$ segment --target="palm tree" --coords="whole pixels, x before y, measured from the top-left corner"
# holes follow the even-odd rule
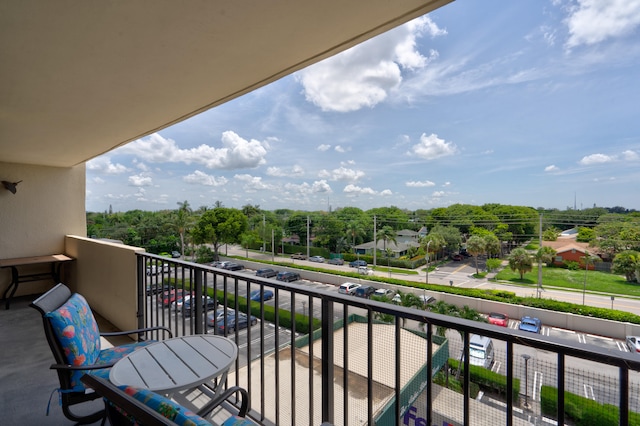
[[[352,242],[352,247],[354,247],[356,242],[356,238],[361,235],[364,234],[364,229],[360,222],[354,220],[346,224],[346,231],[347,235],[351,236]]]
[[[520,279],[523,280],[524,273],[531,271],[533,266],[531,257],[527,251],[523,248],[520,247],[513,250],[509,256],[508,260],[509,262],[509,266],[512,270],[520,272]]]
[[[177,212],[176,223],[180,237],[181,245],[181,258],[185,257],[184,256],[184,238],[187,228],[190,224],[191,220],[190,216],[192,211],[187,200],[183,202],[177,202],[179,207]]]
[[[469,238],[466,243],[466,247],[468,252],[475,258],[476,275],[480,274],[479,273],[478,264],[478,255],[485,253],[486,249],[486,243],[484,239],[480,236],[474,235]]]
[[[392,227],[388,226],[384,226],[377,234],[376,238],[376,244],[381,238],[383,241],[383,251],[386,252],[387,246],[387,240],[397,244],[396,234]]]

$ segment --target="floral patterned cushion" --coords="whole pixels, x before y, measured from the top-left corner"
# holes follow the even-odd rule
[[[129,386],[119,386],[119,388],[129,395],[146,405],[178,425],[189,426],[212,426],[209,422],[171,400],[163,396],[145,389],[139,389]],[[131,423],[135,424],[135,420]]]
[[[94,364],[100,353],[100,337],[98,327],[92,312],[84,298],[78,294],[73,294],[67,302],[54,311],[50,312],[45,315],[49,320],[59,342],[63,346],[67,361],[71,365],[77,366]],[[79,379],[85,372],[78,371],[72,374],[72,381],[78,384],[80,390],[85,389]]]
[[[155,342],[149,341],[129,344],[101,350],[100,343],[100,336],[97,324],[91,310],[83,296],[74,293],[67,302],[55,311],[50,312],[45,315],[49,320],[56,335],[64,349],[68,364],[75,366],[112,363],[125,356],[138,348]],[[85,386],[79,379],[86,373],[97,375],[108,380],[110,368],[91,370],[79,370],[71,373],[71,387],[73,391],[85,391]]]
[[[237,416],[233,416],[229,418],[224,422],[223,422],[221,426],[254,426],[256,425],[252,421],[242,417]]]

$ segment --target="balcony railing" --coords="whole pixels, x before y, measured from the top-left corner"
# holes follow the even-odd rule
[[[228,379],[230,385],[238,384],[248,389],[252,399],[251,418],[263,424],[319,424],[325,421],[337,425],[360,424],[451,425],[510,425],[550,423],[574,424],[578,411],[585,417],[597,417],[594,424],[640,424],[640,359],[637,355],[463,319],[340,294],[333,287],[314,281],[313,273],[303,273],[303,281],[291,283],[257,277],[249,271],[232,271],[145,254],[138,254],[138,314],[140,327],[159,325],[170,327],[176,336],[205,333],[225,333],[238,344],[240,354]],[[208,309],[201,303],[185,304],[162,302],[163,286],[169,286],[196,301],[207,295],[214,301]],[[493,349],[483,361],[469,344],[472,334],[490,338]],[[249,319],[247,327],[233,327],[229,315],[216,316],[222,309],[255,317],[255,325]],[[273,299],[262,302],[249,300],[249,294],[273,291]]]

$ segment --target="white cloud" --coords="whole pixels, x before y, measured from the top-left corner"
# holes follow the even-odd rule
[[[333,192],[329,184],[324,180],[314,181],[311,185],[305,182],[301,184],[296,184],[288,183],[284,185],[285,190],[293,192],[304,195],[310,195],[316,193],[331,193]]]
[[[446,182],[441,186],[446,187],[447,187],[451,185],[451,182],[447,182],[449,181]]]
[[[441,139],[435,134],[427,136],[423,133],[420,139],[420,143],[413,146],[410,155],[416,155],[427,160],[431,160],[456,154],[458,150],[455,144],[451,142],[446,142],[445,140]]]
[[[425,187],[430,187],[435,186],[435,183],[431,181],[427,180],[425,181],[409,181],[404,183],[408,187],[418,187],[416,188]]]
[[[554,165],[550,165],[546,167],[545,167],[544,171],[547,172],[554,172],[559,170],[560,169],[556,166]]]
[[[141,187],[142,186],[151,186],[153,183],[152,178],[147,175],[142,174],[138,175],[135,175],[129,176],[128,181],[130,185],[135,186]]]
[[[234,169],[255,168],[265,163],[265,158],[267,151],[268,143],[255,140],[247,141],[232,131],[224,131],[221,140],[223,148],[216,148],[204,144],[192,149],[180,149],[174,140],[163,138],[159,133],[151,134],[148,138],[137,140],[120,148],[121,152],[133,154],[149,162],[156,163],[172,162],[189,164],[193,163],[203,165],[208,168],[217,169]]]
[[[329,150],[331,147],[331,145],[327,144],[322,144],[317,147],[318,152],[319,151],[323,151],[322,152]]]
[[[445,191],[435,191],[432,193],[432,197],[437,198],[444,197],[442,196],[446,195]]]
[[[346,152],[346,149],[339,145],[335,146],[334,150],[337,152],[342,153]]]
[[[285,169],[277,167],[269,167],[266,172],[267,175],[275,177],[299,177],[303,175],[305,170],[300,166],[296,165],[289,169]]]
[[[638,153],[634,151],[630,150],[627,150],[622,153],[624,160],[629,161],[635,161],[639,159],[640,159],[640,157]]]
[[[342,181],[355,182],[366,175],[363,171],[351,169],[345,167],[341,167],[330,171],[324,170],[324,169],[319,172],[319,177],[323,178],[327,178],[333,181]]]
[[[640,24],[640,0],[577,0],[577,4],[570,9],[570,13],[565,22],[568,27],[570,36],[566,43],[567,49],[582,45],[593,45],[611,38],[620,37],[632,34]]]
[[[127,167],[121,164],[114,164],[110,162],[110,157],[106,156],[101,156],[88,161],[86,164],[87,171],[88,170],[100,172],[106,174],[120,174],[129,171]]]
[[[603,154],[591,154],[593,155],[586,156],[582,158],[579,162],[579,164],[584,165],[589,165],[607,163],[613,161],[614,159],[613,157]]]
[[[92,180],[93,183],[100,184],[104,184],[106,181],[103,179],[99,177],[94,177]]]
[[[234,179],[244,183],[243,188],[246,192],[255,192],[259,191],[272,190],[276,189],[275,186],[266,183],[262,181],[262,177],[255,177],[248,174],[240,174],[234,176]]]
[[[369,187],[363,188],[355,185],[349,184],[343,189],[344,193],[352,195],[377,195],[376,191]]]
[[[431,51],[428,57],[423,56],[416,48],[416,39],[426,33],[433,37],[446,34],[445,30],[440,29],[428,16],[423,16],[339,54],[300,71],[296,76],[303,86],[306,99],[326,111],[350,112],[367,107],[372,107],[386,99],[390,92],[397,88],[402,80],[402,69],[411,70],[422,68],[431,60],[437,56],[437,52]]]
[[[218,177],[212,176],[198,170],[197,169],[194,173],[184,176],[183,179],[184,182],[192,184],[199,184],[207,186],[221,186],[227,184],[227,180],[224,176]]]
[[[382,190],[379,195],[384,196],[392,196],[393,194],[393,192],[389,189],[384,189],[386,190]]]

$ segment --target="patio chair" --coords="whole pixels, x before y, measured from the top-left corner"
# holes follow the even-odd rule
[[[141,346],[148,345],[154,341],[143,341],[105,349],[101,349],[100,336],[112,336],[133,334],[155,330],[162,330],[171,336],[171,331],[164,327],[155,327],[143,329],[108,333],[100,333],[94,316],[85,298],[76,293],[72,295],[69,288],[60,283],[34,301],[30,305],[42,314],[45,335],[56,361],[50,368],[57,371],[60,384],[58,390],[63,413],[69,419],[80,424],[96,422],[105,416],[104,410],[85,415],[74,414],[69,407],[99,398],[95,392],[88,392],[80,379],[85,373],[99,375],[107,380],[110,369],[117,361]]]
[[[116,386],[97,375],[85,375],[80,379],[88,387],[93,389],[104,398],[107,417],[111,425],[129,425],[133,424],[148,425],[191,425],[196,426],[213,425],[210,422],[188,410],[188,409],[169,399],[145,389],[139,389],[129,386]],[[242,398],[242,405],[237,416],[233,415],[223,422],[221,426],[256,426],[253,422],[244,418],[248,408],[248,393],[241,387],[231,387],[225,391],[223,396],[216,398],[216,402],[207,404],[203,416],[208,416],[213,410],[233,394],[239,392]]]

